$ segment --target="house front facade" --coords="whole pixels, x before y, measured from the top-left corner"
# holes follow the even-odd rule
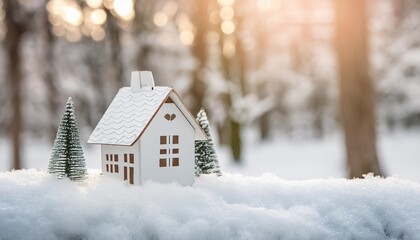
[[[194,163],[195,140],[206,140],[205,135],[191,114],[182,102],[178,94],[171,87],[155,87],[151,72],[132,72],[131,87],[121,88],[90,137],[88,143],[101,144],[102,171],[104,175],[116,177],[135,185],[140,185],[147,181],[153,181],[163,183],[177,182],[182,185],[192,185],[194,181]]]

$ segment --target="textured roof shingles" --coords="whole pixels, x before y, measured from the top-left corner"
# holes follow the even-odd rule
[[[153,90],[146,88],[142,89],[138,92],[132,92],[128,86],[120,89],[116,96],[91,135],[87,143],[120,145],[132,145],[143,131],[159,107],[166,98],[172,89],[168,87],[154,87]]]

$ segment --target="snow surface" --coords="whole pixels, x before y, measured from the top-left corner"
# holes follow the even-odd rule
[[[272,173],[284,179],[293,180],[305,180],[317,178],[342,178],[347,176],[346,171],[344,144],[341,135],[330,135],[322,139],[294,139],[280,138],[267,142],[260,142],[254,131],[248,131],[245,136],[244,157],[242,165],[234,164],[229,152],[226,148],[216,148],[222,173],[236,173],[249,176],[260,176],[266,173]],[[418,129],[409,131],[399,131],[392,133],[379,133],[378,144],[378,151],[382,167],[387,176],[397,176],[401,179],[420,181],[420,132]],[[25,138],[23,157],[23,167],[28,168],[35,168],[43,170],[47,170],[52,144],[44,141],[37,141]],[[84,146],[87,167],[91,169],[101,169],[100,152],[100,146]],[[0,161],[0,171],[10,170],[11,147],[6,139],[0,139],[0,152],[2,157]]]
[[[305,180],[323,178],[342,178],[347,177],[345,156],[344,141],[342,136],[338,134],[329,136],[323,139],[304,139],[298,138],[294,139],[278,138],[268,142],[260,142],[255,132],[249,131],[247,134],[244,150],[244,159],[241,165],[235,164],[229,157],[229,151],[225,148],[216,149],[220,159],[221,171],[223,172],[236,173],[249,176],[260,176],[266,173],[272,173],[284,179],[293,180]],[[417,128],[410,131],[380,132],[378,138],[378,153],[381,166],[386,176],[395,176],[401,179],[411,180],[420,182],[420,132]]]
[[[0,173],[0,239],[183,239],[377,239],[420,239],[420,183],[407,181],[396,178],[381,179],[369,176],[365,179],[353,180],[337,179],[321,180],[287,181],[269,174],[258,177],[246,177],[239,175],[226,174],[222,177],[208,176],[201,177],[192,187],[184,187],[174,184],[159,184],[150,182],[141,187],[130,186],[125,182],[90,171],[90,178],[85,183],[79,184],[65,180],[58,180],[44,172],[34,169]]]

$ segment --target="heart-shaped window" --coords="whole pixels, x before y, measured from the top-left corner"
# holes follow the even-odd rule
[[[174,114],[165,114],[164,118],[169,121],[171,121],[175,119],[176,117],[176,115]]]

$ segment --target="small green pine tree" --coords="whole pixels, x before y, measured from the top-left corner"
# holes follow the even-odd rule
[[[197,177],[203,174],[211,174],[213,173],[218,175],[216,176],[222,176],[220,169],[219,164],[213,143],[210,133],[210,128],[206,113],[202,107],[197,115],[196,120],[207,136],[208,140],[195,141],[195,174]]]
[[[54,174],[60,179],[66,177],[74,181],[83,181],[86,177],[86,166],[83,151],[80,142],[79,135],[73,102],[71,98],[69,98],[66,105],[57,133],[50,160],[48,170],[49,173]]]

